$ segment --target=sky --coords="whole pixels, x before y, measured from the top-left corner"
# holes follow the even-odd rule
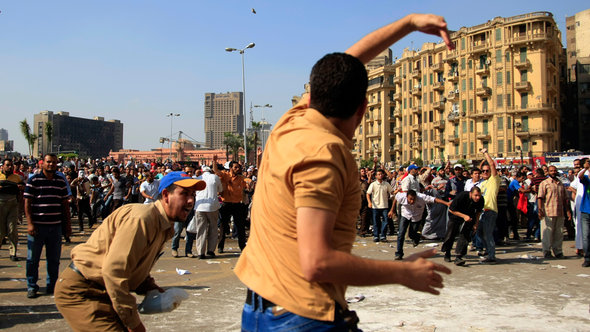
[[[272,104],[272,109],[264,109],[264,117],[273,124],[291,107],[291,98],[302,93],[313,64],[326,53],[343,51],[369,32],[414,12],[428,12],[445,16],[450,30],[481,24],[498,16],[507,17],[535,11],[551,11],[560,30],[565,48],[565,18],[590,7],[585,1],[576,0],[548,1],[412,1],[288,1],[199,1],[195,0],[93,1],[16,1],[0,0],[0,128],[6,128],[17,152],[28,154],[28,148],[19,128],[19,122],[25,119],[32,125],[34,114],[44,110],[69,112],[71,116],[90,118],[101,115],[105,120],[117,119],[124,123],[123,148],[145,150],[159,147],[159,137],[170,136],[170,112],[182,114],[173,120],[173,133],[181,131],[195,140],[204,141],[204,94],[209,92],[220,93],[242,90],[241,56],[236,52],[227,53],[225,47],[242,48],[252,42],[257,45],[245,53],[246,103],[256,105]],[[400,56],[405,47],[419,49],[424,42],[440,42],[440,38],[414,33],[392,46],[394,56]],[[261,121],[261,109],[255,107],[254,120]]]

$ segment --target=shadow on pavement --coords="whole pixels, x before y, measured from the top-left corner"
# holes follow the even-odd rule
[[[62,315],[61,315],[54,304],[48,304],[46,305],[31,305],[13,306],[15,305],[7,306],[0,306],[0,329],[8,328],[23,324],[36,324],[48,320],[63,319]]]

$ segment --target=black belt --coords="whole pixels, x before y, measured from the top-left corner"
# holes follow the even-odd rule
[[[258,297],[262,299],[262,309],[264,310],[277,306],[274,303],[262,297],[254,292],[250,289],[247,290],[247,294],[246,303],[248,304],[252,304],[254,298]],[[253,304],[257,307],[258,302],[257,302]]]
[[[81,276],[85,279],[86,279],[79,269],[75,266],[74,262],[73,261],[69,264],[69,268],[70,268]]]

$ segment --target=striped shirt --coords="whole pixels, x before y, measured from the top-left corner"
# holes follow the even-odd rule
[[[48,179],[42,171],[28,179],[24,194],[24,197],[31,200],[31,216],[33,224],[59,224],[65,220],[63,213],[63,201],[68,198],[66,182],[62,177],[55,175],[52,180]]]

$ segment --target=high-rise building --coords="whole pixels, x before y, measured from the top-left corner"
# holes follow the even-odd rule
[[[209,93],[205,93],[205,103],[204,107],[205,125],[205,134],[207,147],[216,149],[225,147],[223,143],[225,139],[224,134],[228,132],[235,134],[243,134],[244,123],[243,96],[243,92],[229,92],[223,94]]]
[[[564,139],[573,144],[568,144],[567,148],[576,148],[585,152],[590,152],[590,141],[586,139],[585,132],[590,126],[590,8],[570,17],[566,17],[567,67],[568,105],[567,112],[564,116]]]
[[[123,148],[123,124],[118,120],[111,120],[105,121],[103,117],[94,117],[94,119],[88,119],[70,116],[68,112],[61,112],[43,111],[34,115],[33,133],[38,137],[33,148],[33,155],[39,156],[49,152],[57,153],[74,151],[83,157],[106,157],[111,151],[115,152]],[[47,135],[47,123],[51,123],[51,136]]]
[[[2,128],[0,128],[0,141],[7,141],[8,139],[8,131],[6,129]]]
[[[520,158],[522,152],[526,156],[539,156],[545,152],[560,150],[560,56],[563,56],[560,32],[550,12],[535,12],[506,18],[498,17],[477,26],[463,28],[450,34],[457,48],[450,52],[443,43],[425,43],[420,50],[404,50],[400,58],[391,65],[386,65],[369,71],[368,102],[365,118],[357,129],[354,138],[354,154],[358,161],[379,157],[381,161],[399,165],[420,157],[427,164],[439,163],[443,160],[481,159],[480,148],[487,148],[493,156],[504,158]]]

